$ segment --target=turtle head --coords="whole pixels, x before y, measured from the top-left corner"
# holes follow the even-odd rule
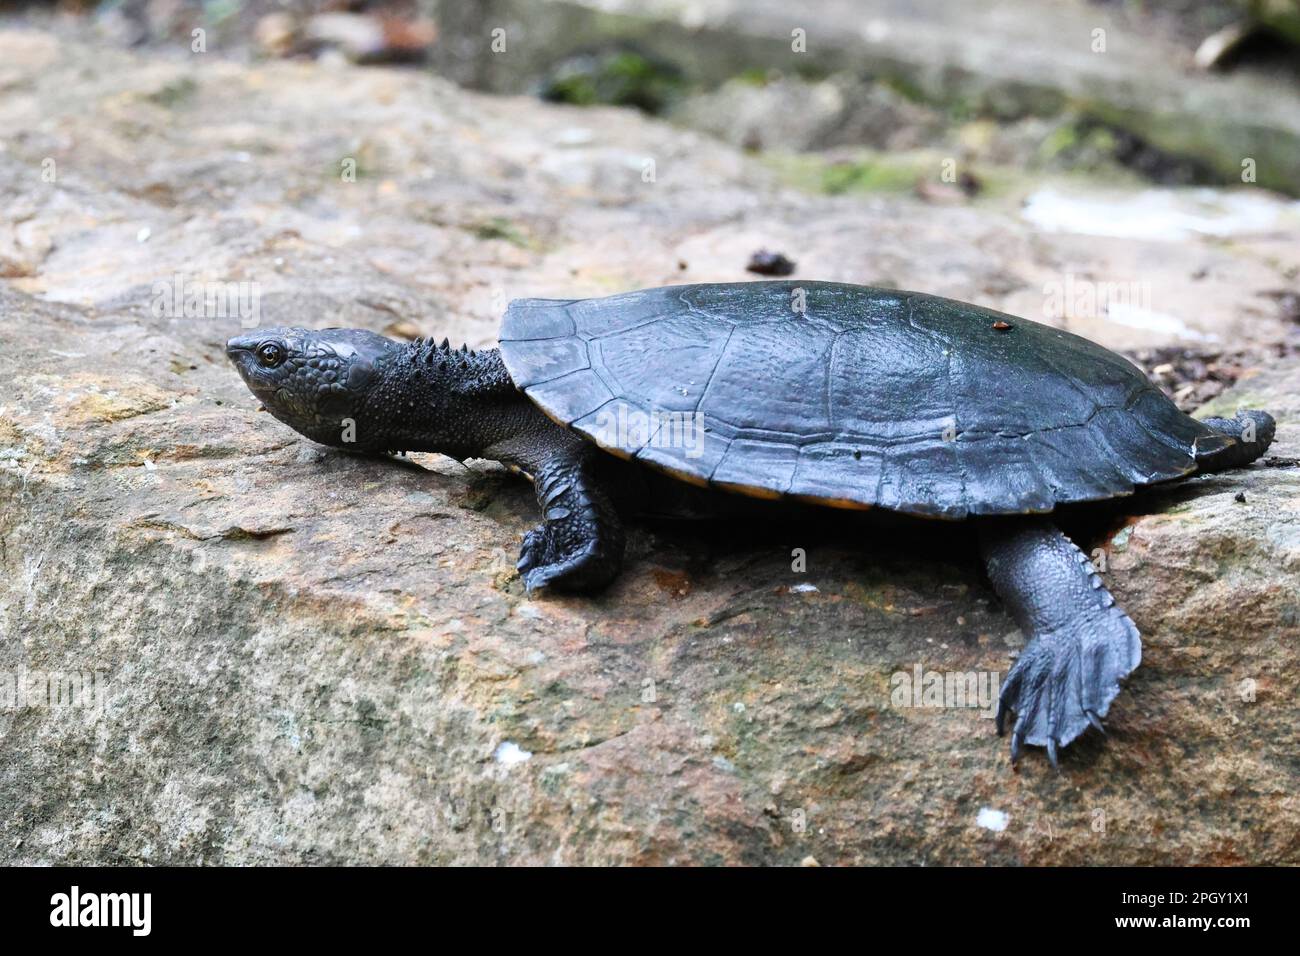
[[[382,371],[402,349],[399,343],[364,329],[315,329],[277,327],[248,332],[230,339],[226,345],[226,353],[251,391],[273,416],[312,440],[328,445],[359,450],[372,450],[363,437],[372,431],[356,423],[363,422],[376,385],[382,381]]]

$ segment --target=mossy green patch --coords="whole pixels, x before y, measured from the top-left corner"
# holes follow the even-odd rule
[[[502,240],[510,243],[520,248],[531,249],[536,247],[537,242],[517,226],[504,217],[493,217],[472,224],[469,229],[479,240]]]
[[[946,158],[929,150],[903,153],[859,153],[850,158],[832,159],[816,154],[769,154],[759,158],[788,186],[807,192],[824,195],[894,194],[914,191],[922,180],[940,184]],[[979,197],[986,198],[1004,195],[1023,185],[1024,176],[1006,167],[992,167],[981,165],[975,173],[979,183]]]
[[[1100,157],[1113,162],[1119,143],[1113,131],[1106,127],[1076,120],[1062,123],[1054,128],[1040,144],[1037,152],[1040,161],[1047,163],[1060,159],[1070,160],[1069,166],[1075,167],[1093,157],[1093,166]]]
[[[742,71],[734,77],[732,81],[749,86],[759,87],[763,87],[767,85],[771,77],[770,71],[764,68],[753,68]]]
[[[685,90],[686,82],[682,72],[671,63],[630,50],[621,50],[608,53],[579,56],[563,62],[542,84],[541,95],[544,100],[584,106],[601,104],[634,107],[654,115],[659,114]]]
[[[904,98],[912,102],[925,105],[931,105],[934,98],[927,95],[924,89],[909,77],[899,74],[890,74],[880,77],[880,82],[887,87]]]
[[[830,195],[879,192],[904,192],[912,188],[923,170],[918,161],[895,161],[879,157],[866,157],[849,160],[829,160],[822,156],[803,154],[773,154],[761,158],[788,185],[808,192]]]
[[[193,99],[198,91],[198,83],[190,77],[181,77],[165,84],[153,92],[145,95],[145,100],[169,109],[173,109]]]

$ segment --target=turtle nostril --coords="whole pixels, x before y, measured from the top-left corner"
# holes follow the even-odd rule
[[[239,353],[250,351],[253,345],[246,336],[238,336],[229,339],[226,343],[225,349],[229,358],[236,359]]]

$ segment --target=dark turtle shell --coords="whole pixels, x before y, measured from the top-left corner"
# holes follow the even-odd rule
[[[1128,360],[1077,335],[965,303],[927,295],[835,283],[778,281],[677,286],[582,300],[517,300],[510,304],[501,330],[501,354],[514,383],[549,416],[609,450],[690,481],[764,497],[790,496],[841,507],[874,507],[942,518],[1049,511],[1057,505],[1129,494],[1135,486],[1176,478],[1196,469],[1194,455],[1232,442],[1182,413]]]

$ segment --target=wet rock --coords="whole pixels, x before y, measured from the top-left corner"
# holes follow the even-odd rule
[[[1033,754],[1015,774],[993,729],[991,695],[1023,640],[989,591],[961,528],[900,535],[841,519],[716,526],[636,525],[625,577],[598,598],[528,598],[514,569],[519,537],[537,521],[532,489],[494,465],[417,454],[402,463],[313,447],[259,410],[221,354],[224,339],[252,324],[360,325],[488,345],[509,297],[590,295],[669,282],[741,280],[747,254],[764,242],[799,251],[801,271],[828,280],[892,282],[1042,317],[1042,286],[1069,273],[1093,282],[1141,261],[1166,310],[1225,335],[1285,337],[1291,324],[1242,306],[1278,283],[1298,245],[1292,233],[1164,243],[1039,231],[1010,208],[923,207],[911,196],[797,193],[731,148],[625,111],[576,112],[520,99],[493,100],[407,73],[272,62],[253,66],[131,57],[29,33],[0,35],[6,82],[0,124],[17,133],[0,153],[0,202],[49,238],[0,289],[0,740],[0,861],[18,863],[1297,863],[1294,704],[1300,679],[1300,468],[1260,465],[1138,496],[1074,529],[1146,636],[1143,664],[1111,712],[1109,739],[1087,738],[1064,754],[1059,776]],[[1279,419],[1274,459],[1300,454],[1300,367],[1284,357],[1254,364],[1202,414],[1266,407]],[[1126,346],[1127,327],[1073,312],[1054,321]],[[927,706],[934,675],[973,681],[961,705]],[[101,103],[103,122],[85,123],[85,103]],[[57,181],[40,179],[43,158],[56,159]],[[1189,261],[1208,271],[1187,283]]]

